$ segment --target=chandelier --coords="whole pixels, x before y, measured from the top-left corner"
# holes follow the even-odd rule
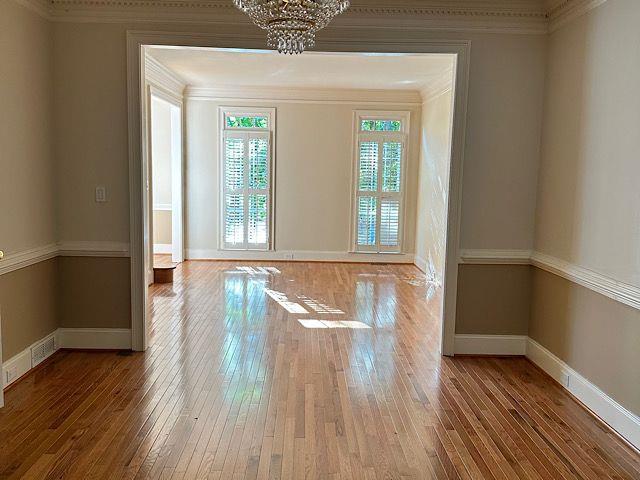
[[[257,26],[267,31],[267,43],[269,47],[277,49],[280,53],[299,54],[306,49],[314,46],[316,32],[327,26],[334,17],[344,12],[350,5],[349,0],[233,0],[234,4],[241,10],[246,13]]]

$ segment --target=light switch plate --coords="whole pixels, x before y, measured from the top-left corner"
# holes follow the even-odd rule
[[[107,201],[106,198],[106,187],[102,186],[97,186],[95,189],[95,199],[96,203],[104,203]]]

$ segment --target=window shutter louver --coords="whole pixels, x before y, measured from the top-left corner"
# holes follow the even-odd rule
[[[397,253],[401,251],[403,195],[404,141],[403,121],[373,118],[369,120],[361,120],[357,123],[361,131],[358,133],[355,228],[355,251],[370,252],[386,252]]]
[[[227,120],[226,125],[234,128],[224,131],[223,163],[223,238],[224,248],[243,250],[265,250],[269,248],[270,210],[270,132],[258,130],[269,124],[264,117],[259,117],[260,121],[252,123],[251,130],[244,128],[244,124],[254,117],[236,117],[224,116],[234,122]]]

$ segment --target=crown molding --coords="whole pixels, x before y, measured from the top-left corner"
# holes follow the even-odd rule
[[[552,32],[559,29],[564,25],[605,3],[608,0],[553,0],[547,11],[547,14],[549,18],[549,31]]]
[[[331,27],[338,28],[356,27],[427,30],[436,30],[499,33],[544,34],[557,29],[574,19],[603,4],[608,0],[411,0],[393,2],[389,0],[352,0],[352,5],[348,11],[334,20]],[[60,22],[139,23],[167,23],[249,25],[248,19],[232,5],[231,1],[218,0],[13,0],[49,20]]]
[[[187,83],[174,72],[161,63],[151,55],[146,52],[145,59],[145,79],[149,84],[164,90],[172,96],[181,101]]]
[[[328,103],[371,104],[382,105],[387,104],[415,106],[421,105],[422,101],[420,93],[416,91],[404,91],[352,89],[330,89],[288,88],[277,87],[269,88],[247,87],[201,87],[187,86],[184,93],[185,98],[199,100],[227,100],[282,102],[297,103]],[[372,97],[375,101],[371,101]]]

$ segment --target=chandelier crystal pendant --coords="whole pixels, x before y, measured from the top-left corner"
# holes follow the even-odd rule
[[[350,5],[350,0],[233,0],[235,6],[247,14],[257,26],[267,31],[267,43],[269,47],[277,49],[279,53],[298,54],[315,45],[315,33],[327,26],[334,17],[344,12]]]

